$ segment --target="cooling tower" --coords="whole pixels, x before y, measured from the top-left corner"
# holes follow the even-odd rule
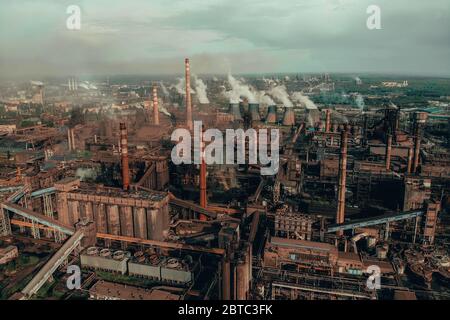
[[[259,104],[251,103],[249,105],[249,109],[250,119],[253,121],[260,121],[259,108]]]
[[[292,107],[285,107],[285,110],[283,120],[283,125],[286,126],[291,126],[295,125],[295,115]]]
[[[230,103],[229,107],[229,111],[233,116],[235,121],[241,121],[243,120],[241,115],[240,108],[239,104],[237,103]]]
[[[266,123],[276,123],[277,119],[277,109],[276,105],[271,105],[269,106],[268,107],[268,111],[266,119]]]

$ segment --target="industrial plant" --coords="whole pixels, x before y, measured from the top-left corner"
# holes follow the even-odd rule
[[[34,81],[1,86],[0,265],[0,298],[7,300],[49,299],[134,300],[370,300],[413,299],[440,300],[450,298],[449,217],[450,171],[450,106],[449,79],[438,98],[415,102],[406,101],[404,90],[414,89],[420,94],[434,79],[397,79],[408,86],[388,86],[382,76],[360,76],[356,83],[351,76],[327,74],[249,76],[237,79],[233,76],[190,76],[196,66],[187,59],[178,66],[185,77],[143,80],[102,79],[90,82],[71,77],[53,82]],[[242,130],[243,145],[235,144],[235,150],[244,147],[243,161],[210,164],[202,157],[198,164],[175,164],[172,153],[177,144],[170,135],[178,128],[193,134],[195,121],[202,121],[203,130],[214,129],[223,134],[229,129]],[[264,130],[279,130],[278,165],[274,174],[262,175],[261,170],[266,164],[249,162],[252,134]],[[199,152],[203,156],[212,140],[204,139]],[[74,278],[73,270],[79,270],[79,286],[70,286]]]

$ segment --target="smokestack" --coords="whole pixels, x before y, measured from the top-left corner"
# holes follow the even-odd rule
[[[193,130],[192,112],[191,97],[190,76],[190,67],[189,60],[187,57],[185,60],[185,77],[186,97],[186,124],[189,130]]]
[[[153,91],[153,113],[154,125],[159,125],[159,116],[158,103],[157,88],[155,84],[153,87],[152,93]]]
[[[229,112],[234,116],[234,120],[237,121],[241,121],[243,120],[241,114],[240,109],[240,105],[236,103],[230,103],[229,108]]]
[[[420,156],[421,134],[422,129],[425,125],[428,116],[427,113],[423,112],[416,112],[414,115],[414,131],[415,139],[414,137],[415,142],[414,149],[414,158],[412,171],[413,173],[417,173],[419,162]]]
[[[325,130],[326,133],[329,133],[331,128],[331,110],[329,109],[324,110],[326,111],[326,115]]]
[[[408,154],[407,169],[407,173],[410,174],[411,174],[412,169],[413,157],[414,152],[412,147],[411,146],[408,150]]]
[[[295,125],[295,116],[292,107],[285,107],[285,111],[283,119],[283,125],[286,126],[291,126]]]
[[[72,150],[76,150],[76,147],[74,135],[74,129],[70,129],[71,135],[71,142],[72,146],[71,147]]]
[[[129,168],[128,151],[127,144],[128,144],[127,137],[127,131],[125,123],[120,123],[120,138],[121,152],[122,170],[123,186],[123,190],[128,190],[129,188],[130,181]]]
[[[204,136],[204,131],[202,132],[201,149],[201,154],[200,175],[200,180],[199,178],[200,186],[200,206],[204,208],[208,207],[207,206],[207,184],[206,177],[207,171],[205,159],[205,147]],[[208,220],[206,216],[202,214],[200,214],[199,219],[203,221],[204,221]]]
[[[269,106],[268,107],[268,111],[266,119],[266,123],[276,123],[277,119],[277,106],[275,105],[271,105]]]
[[[70,77],[68,80],[68,84],[69,90],[70,92],[72,90],[71,81]]]
[[[250,117],[252,121],[260,121],[259,108],[259,104],[251,103],[249,105],[249,109]]]
[[[391,155],[392,145],[392,134],[387,134],[386,149],[385,158],[386,170],[390,170]]]
[[[336,223],[340,224],[344,223],[345,219],[345,204],[346,182],[346,178],[347,156],[347,146],[348,142],[347,139],[348,137],[347,128],[345,128],[341,133],[340,160],[339,158],[339,173],[338,196],[338,202],[336,218]],[[342,235],[342,231],[338,231],[338,235]]]
[[[67,135],[68,149],[70,151],[72,150],[71,135],[71,131],[70,127],[67,131]]]

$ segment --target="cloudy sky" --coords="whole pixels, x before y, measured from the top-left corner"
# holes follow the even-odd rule
[[[229,0],[0,0],[0,78],[12,77],[126,74],[175,74],[183,72],[183,57],[190,57],[193,70],[199,74],[205,73],[314,72],[383,72],[422,75],[439,75],[450,76],[450,0],[444,0]],[[381,9],[381,30],[368,30],[366,7],[376,3]],[[66,23],[68,16],[66,10],[69,5],[78,5],[81,9],[81,30],[67,30]]]

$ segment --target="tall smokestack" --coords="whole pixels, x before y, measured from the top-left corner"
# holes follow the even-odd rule
[[[76,147],[74,133],[74,129],[70,129],[71,135],[71,148],[72,150],[76,150]]]
[[[285,107],[285,111],[283,119],[283,125],[286,126],[291,126],[295,125],[295,117],[294,112],[292,107]]]
[[[326,109],[326,114],[325,131],[327,133],[329,133],[331,128],[331,111],[330,109]]]
[[[159,125],[159,116],[158,103],[157,88],[155,84],[153,87],[152,93],[153,91],[153,113],[154,125]]]
[[[121,154],[122,168],[123,190],[128,190],[129,188],[130,180],[129,167],[128,151],[127,144],[128,146],[127,136],[127,131],[125,123],[120,123],[120,136]]]
[[[414,149],[414,159],[413,164],[412,173],[417,173],[419,163],[420,155],[421,135],[422,129],[425,125],[428,116],[427,113],[423,112],[416,112],[414,115],[414,133],[415,137],[414,138],[415,142]]]
[[[413,157],[414,153],[413,149],[411,146],[408,150],[408,154],[407,167],[407,173],[410,174],[411,174],[412,170]]]
[[[385,157],[385,161],[386,169],[389,170],[390,170],[391,157],[392,145],[392,134],[387,134],[386,148]]]
[[[72,150],[71,135],[71,131],[70,127],[67,131],[67,135],[68,149],[70,151]]]
[[[207,171],[205,159],[205,151],[204,132],[204,128],[202,133],[201,148],[201,154],[200,175],[200,180],[199,178],[200,186],[200,206],[204,208],[208,207],[207,206],[207,184],[206,177]],[[203,221],[207,220],[206,216],[202,214],[200,214],[199,219]]]
[[[185,77],[186,97],[186,124],[189,130],[192,130],[193,128],[192,112],[191,97],[190,76],[190,65],[189,60],[187,57],[185,60]]]
[[[338,202],[336,218],[336,223],[340,224],[344,223],[345,219],[345,204],[346,182],[346,178],[347,156],[347,146],[348,142],[347,139],[348,137],[347,128],[345,127],[341,134],[340,158],[339,161],[339,173],[338,196]],[[338,231],[338,235],[342,235],[343,231]]]
[[[271,105],[269,106],[268,107],[268,111],[266,119],[266,123],[276,123],[277,119],[277,106],[275,105]]]

